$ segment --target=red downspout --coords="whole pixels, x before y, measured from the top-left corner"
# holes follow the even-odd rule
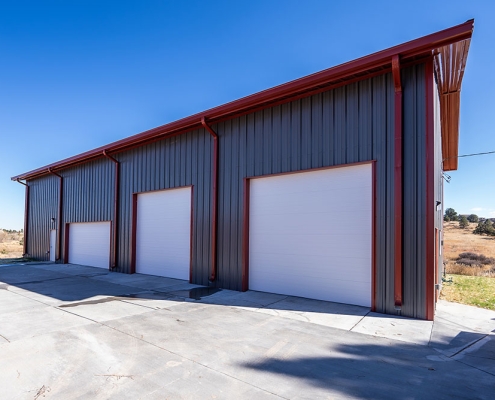
[[[118,232],[118,226],[119,204],[120,180],[120,163],[113,157],[107,154],[107,150],[103,150],[103,155],[115,164],[115,175],[114,198],[114,206],[113,229],[113,252],[111,265],[111,269],[115,269],[117,265],[117,250],[118,242],[117,238]]]
[[[62,231],[62,212],[63,206],[62,202],[63,198],[63,177],[59,174],[55,172],[50,168],[48,168],[48,172],[58,177],[59,177],[59,200],[58,221],[57,244],[57,249],[58,253],[56,257],[56,261],[61,261],[62,247],[61,235]]]
[[[24,227],[24,231],[23,252],[23,256],[27,256],[27,248],[28,232],[28,228],[29,206],[29,186],[26,180],[26,183],[21,182],[18,178],[16,181],[21,184],[25,186],[25,206]]]
[[[402,306],[402,218],[402,192],[403,188],[402,177],[403,170],[402,161],[402,104],[402,89],[400,71],[400,62],[399,55],[392,56],[392,72],[395,90],[394,103],[394,161],[395,159],[394,168],[394,246],[395,250],[394,255],[394,301],[396,310],[401,310]]]
[[[218,135],[213,130],[207,123],[205,117],[202,117],[201,122],[204,128],[210,133],[213,138],[213,154],[212,187],[213,185],[212,192],[212,228],[211,234],[212,238],[211,245],[211,270],[210,281],[212,282],[216,280],[217,249],[217,215],[218,191],[217,187],[218,179]]]

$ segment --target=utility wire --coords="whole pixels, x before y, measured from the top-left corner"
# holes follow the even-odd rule
[[[491,154],[495,154],[495,151],[491,151],[487,152],[477,153],[462,155],[451,157],[442,160],[445,161],[452,158],[456,158],[467,157],[483,155]]]

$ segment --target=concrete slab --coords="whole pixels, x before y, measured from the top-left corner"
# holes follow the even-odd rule
[[[276,302],[256,311],[278,316],[312,323],[346,330],[350,330],[361,321],[363,317],[369,313],[369,309],[364,307],[301,298],[293,297],[288,297],[280,301]]]
[[[74,264],[53,264],[45,264],[37,265],[36,268],[63,273],[67,275],[85,276],[106,275],[110,273],[108,269],[99,268],[95,267],[85,266]]]
[[[440,300],[437,304],[435,318],[440,318],[468,329],[471,331],[477,332],[488,333],[495,332],[495,311],[488,310],[476,307]]]
[[[15,399],[52,398],[85,398],[106,399],[110,398],[133,399],[225,398],[232,394],[241,399],[272,399],[278,397],[254,386],[208,368],[126,334],[118,332],[102,325],[93,325],[53,333],[0,347],[1,370],[3,379],[2,397]]]
[[[69,313],[50,307],[37,308],[2,314],[2,321],[0,325],[0,335],[11,342],[59,330],[68,329],[77,326],[91,324],[92,322]]]
[[[88,269],[83,275],[66,275],[60,279],[0,286],[0,375],[2,379],[2,398],[142,398],[151,399],[174,398],[233,398],[240,399],[289,398],[293,399],[342,398],[395,399],[399,398],[472,399],[492,399],[495,380],[492,357],[495,351],[491,336],[486,336],[493,314],[466,310],[475,321],[460,324],[453,307],[446,305],[439,315],[438,338],[442,333],[444,348],[439,350],[440,342],[432,342],[427,346],[425,322],[371,313],[364,315],[368,310],[349,306],[257,292],[218,291],[212,294],[209,289],[183,283],[159,285],[160,292],[127,285],[133,283],[125,276],[119,281],[109,281],[106,277],[117,274],[92,275]],[[458,333],[480,335],[484,338],[472,344]],[[138,285],[148,284],[148,279],[138,277]],[[459,343],[466,346],[456,353],[451,353]],[[50,267],[46,275],[59,272],[57,268]],[[362,319],[350,329],[352,319]]]
[[[386,338],[415,344],[428,345],[430,339],[433,323],[432,321],[426,321],[380,314],[371,312],[361,320],[351,331],[378,337]]]
[[[13,285],[14,284],[33,282],[43,282],[49,280],[64,278],[67,276],[59,272],[52,271],[48,271],[31,266],[27,265],[22,266],[18,265],[13,265],[11,266],[2,267],[1,272],[0,279],[0,283],[4,283]]]
[[[18,312],[26,309],[30,309],[46,307],[48,306],[46,305],[15,293],[9,290],[12,286],[5,285],[3,288],[0,284],[0,315]]]
[[[139,274],[125,274],[113,272],[107,273],[109,274],[94,277],[94,279],[117,284],[147,290],[153,290],[157,288],[163,288],[187,283],[187,281],[177,279],[154,276]]]
[[[123,301],[118,297],[95,296],[95,297],[84,300],[80,302],[76,302],[68,303],[58,306],[61,309],[70,313],[95,321],[101,322],[149,312],[149,308]]]
[[[26,296],[45,303],[56,306],[70,302],[79,301],[97,296],[115,296],[136,293],[136,289],[131,287],[104,282],[80,276],[67,276],[66,274],[64,278],[42,282],[26,283],[17,284],[16,287],[11,289],[12,291],[21,292]]]

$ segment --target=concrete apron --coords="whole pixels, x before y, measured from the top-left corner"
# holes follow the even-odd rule
[[[183,281],[137,274],[131,275],[112,273],[98,268],[43,263],[0,267],[0,332],[0,374],[6,398],[24,398],[78,396],[140,398],[207,398],[213,396],[220,398],[315,398],[319,396],[383,398],[437,398],[492,398],[495,382],[495,312],[447,302],[438,302],[435,323],[372,313],[367,308],[259,292],[238,292],[199,287]]]

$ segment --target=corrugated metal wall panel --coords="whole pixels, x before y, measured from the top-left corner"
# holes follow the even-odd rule
[[[376,266],[377,310],[394,314],[393,272],[394,246],[393,238],[394,116],[394,89],[391,74],[387,74],[213,125],[219,137],[218,270],[216,286],[237,290],[241,289],[243,178],[376,159]],[[194,186],[193,211],[193,283],[207,284],[211,265],[211,197],[212,137],[201,129],[112,155],[121,162],[120,202],[117,271],[129,273],[132,214],[132,193],[190,185]],[[424,317],[424,227],[425,143],[424,66],[420,65],[402,70],[404,93],[404,256],[404,298],[403,315]],[[65,221],[111,220],[113,215],[114,164],[103,158],[60,172],[66,177],[64,207]],[[57,199],[57,178],[48,176],[44,182],[53,199]],[[34,220],[45,212],[33,209],[38,200],[32,200],[31,205]],[[46,232],[44,245],[48,246],[49,228]]]
[[[426,256],[425,245],[426,223],[426,125],[425,112],[426,108],[425,71],[424,65],[419,65],[402,71],[403,93],[403,113],[404,117],[403,132],[403,179],[404,183],[403,204],[403,241],[404,245],[403,256],[403,300],[402,314],[425,319],[426,303],[425,276]]]
[[[59,178],[52,175],[47,175],[34,180],[28,181],[30,193],[28,229],[27,251],[28,255],[33,258],[45,261],[49,261],[49,256],[48,252],[50,247],[50,230],[54,229],[58,229],[58,204]],[[55,222],[51,222],[51,218],[55,218]]]

